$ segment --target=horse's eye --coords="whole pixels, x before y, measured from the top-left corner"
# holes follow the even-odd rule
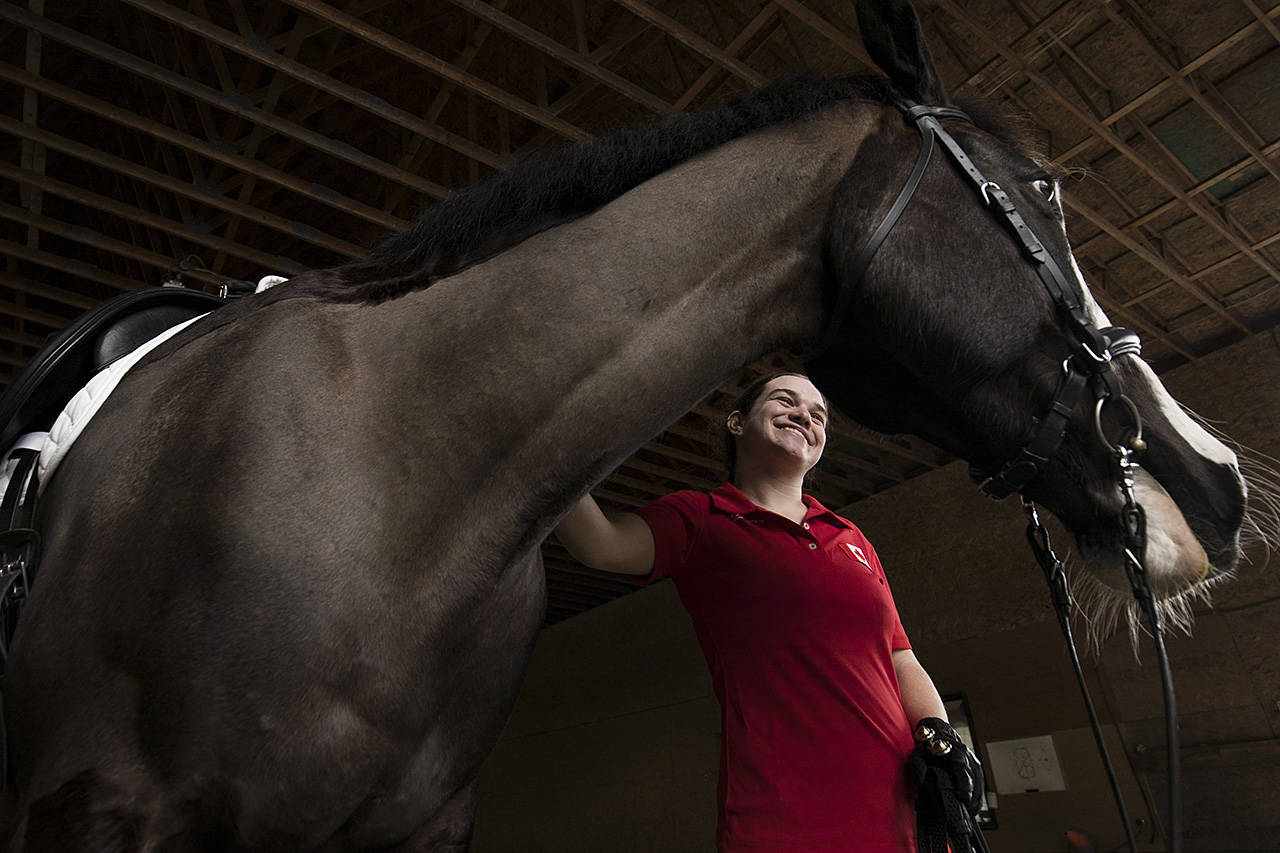
[[[1057,193],[1057,186],[1055,182],[1044,179],[1033,181],[1032,185],[1047,201],[1052,202],[1056,201]]]

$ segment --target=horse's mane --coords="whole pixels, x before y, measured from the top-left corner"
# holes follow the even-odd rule
[[[408,227],[381,240],[367,258],[336,269],[303,285],[309,296],[344,302],[381,302],[420,289],[513,246],[536,233],[590,213],[651,178],[703,152],[768,126],[796,121],[841,101],[858,99],[890,104],[893,94],[886,78],[875,76],[844,76],[825,78],[785,78],[706,110],[664,116],[639,126],[620,129],[591,140],[526,160],[485,182],[460,191],[425,209]],[[1005,138],[1009,129],[996,112],[983,109],[979,124]]]

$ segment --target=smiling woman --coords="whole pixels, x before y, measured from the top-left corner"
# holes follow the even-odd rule
[[[711,674],[722,717],[717,841],[719,850],[794,848],[879,850],[912,848],[915,835],[915,787],[907,773],[918,721],[931,719],[932,730],[945,726],[945,711],[932,681],[913,654],[874,548],[851,522],[834,514],[802,491],[804,477],[822,458],[829,414],[825,397],[804,374],[782,373],[762,377],[748,388],[724,420],[729,446],[730,480],[709,494],[689,491],[674,493],[634,512],[606,518],[589,495],[561,522],[556,534],[575,557],[593,568],[672,578],[691,617]],[[958,786],[976,804],[982,788],[968,752],[960,764]]]
[[[811,385],[806,378],[799,374],[783,372],[762,375],[747,387],[732,407],[732,412],[751,412],[756,402],[763,395],[767,386],[773,385],[767,397],[775,397],[793,406],[800,400],[800,394],[790,385],[801,384],[797,381],[774,383],[774,380],[789,377]],[[809,401],[810,405],[816,406],[816,429],[804,430],[789,420],[780,426],[793,428],[806,438],[806,442],[817,447],[818,455],[810,465],[809,470],[815,465],[825,445],[826,428],[829,415],[826,398],[819,393],[817,399]],[[742,417],[731,414],[724,427],[725,440],[725,454],[729,481],[735,481],[738,461],[738,443],[742,435]]]

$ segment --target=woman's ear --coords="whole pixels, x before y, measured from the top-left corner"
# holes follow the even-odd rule
[[[730,434],[736,437],[740,437],[743,433],[741,413],[738,409],[728,415],[725,422],[726,428]]]

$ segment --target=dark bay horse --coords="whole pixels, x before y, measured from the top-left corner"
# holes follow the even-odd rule
[[[217,312],[165,344],[127,376],[50,481],[41,504],[46,556],[10,655],[4,695],[16,793],[10,850],[464,850],[470,831],[474,780],[514,701],[544,609],[539,544],[576,499],[743,365],[782,347],[808,353],[823,389],[845,412],[876,430],[914,432],[983,468],[1007,459],[1048,403],[1072,341],[1046,292],[1012,241],[949,162],[933,160],[913,199],[863,276],[852,276],[852,261],[909,173],[921,139],[891,102],[946,103],[914,13],[904,4],[868,3],[859,11],[868,48],[890,80],[839,79],[774,85],[726,106],[616,134],[523,166],[435,207],[363,263],[308,274]],[[1150,522],[1149,570],[1161,595],[1175,595],[1236,564],[1246,494],[1232,453],[1188,419],[1141,360],[1129,354],[1115,365],[1143,417],[1149,446],[1140,491]],[[1088,565],[1105,582],[1119,582],[1121,533],[1112,464],[1082,406],[1069,423],[1063,449],[1025,489],[1075,532]],[[988,117],[971,124],[943,119],[983,171],[1009,193],[1101,325],[1105,324],[1069,254],[1054,172]]]

